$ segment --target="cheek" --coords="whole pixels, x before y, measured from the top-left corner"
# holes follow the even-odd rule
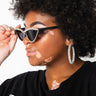
[[[30,64],[34,66],[39,65],[44,65],[51,64],[51,61],[52,63],[55,59],[56,58],[60,57],[65,52],[62,50],[66,50],[66,47],[64,45],[64,38],[61,37],[63,36],[59,35],[61,34],[57,32],[57,33],[52,32],[50,33],[49,31],[49,33],[42,37],[39,41],[35,43],[36,51],[36,55],[32,57],[29,57],[29,60]]]
[[[61,52],[64,47],[64,39],[60,34],[59,32],[53,33],[55,32],[51,31],[43,37],[42,38],[39,43],[38,41],[39,46],[40,45],[39,49],[43,57],[46,57],[46,60],[44,61],[51,61],[53,55],[54,56],[55,56],[59,54],[60,52],[61,54]]]
[[[42,56],[40,52],[38,51],[36,51],[36,56],[37,58],[41,58]]]

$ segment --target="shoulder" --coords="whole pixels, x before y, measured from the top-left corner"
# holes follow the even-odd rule
[[[86,65],[85,69],[88,73],[93,74],[95,74],[96,76],[96,62],[92,62],[88,61],[86,62],[85,63],[85,67]]]
[[[5,81],[4,82],[2,85],[3,87],[3,85],[5,86],[8,85],[6,86],[10,85],[8,86],[12,85],[15,85],[16,86],[21,84],[30,82],[34,80],[35,79],[37,79],[41,77],[44,72],[44,70],[41,70],[37,71],[29,71],[18,75],[12,78],[8,79]]]
[[[43,75],[44,71],[42,70],[38,70],[40,71],[35,71],[23,73],[19,75],[14,77],[7,80],[3,83],[0,85],[0,95],[1,96],[1,94],[9,94],[11,91],[11,93],[16,92],[20,93],[18,92],[23,92],[23,90],[30,90],[31,86],[32,88],[36,88],[34,87],[38,85],[35,85],[41,82],[42,73]],[[3,95],[6,96],[8,95]]]
[[[20,79],[24,79],[28,78],[28,77],[32,79],[32,78],[36,77],[35,78],[39,75],[43,74],[44,72],[44,70],[40,70],[36,71],[29,71],[18,75],[10,79],[18,79],[16,80]]]
[[[88,81],[89,90],[90,96],[96,96],[96,62],[87,62],[87,67],[86,68],[87,72],[86,72],[88,75],[89,76]]]
[[[86,64],[85,65],[83,73],[85,73],[82,75],[86,78],[87,76],[87,80],[90,80],[88,81],[93,82],[94,79],[95,83],[96,83],[96,62],[92,62],[88,61],[84,63]],[[92,85],[93,85],[93,84],[92,83]],[[96,85],[96,84],[95,84],[95,85]]]
[[[80,72],[80,76],[79,74],[80,77],[78,78],[83,78],[83,80],[86,79],[84,80],[89,80],[91,78],[96,78],[96,62],[85,61],[84,65],[81,67]]]

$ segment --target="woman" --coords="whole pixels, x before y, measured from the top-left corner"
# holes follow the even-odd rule
[[[14,7],[15,13],[19,19],[19,17],[20,17],[25,20],[25,28],[21,28],[19,24],[15,30],[12,28],[6,25],[1,25],[0,28],[0,63],[2,63],[8,56],[12,51],[13,50],[16,43],[17,38],[17,34],[18,36],[23,42],[26,47],[27,56],[29,61],[32,66],[41,66],[46,65],[46,70],[42,70],[21,74],[11,79],[5,81],[0,87],[0,96],[96,96],[96,62],[92,63],[88,61],[84,62],[78,57],[83,56],[83,57],[88,55],[92,58],[95,54],[96,42],[95,37],[96,39],[96,18],[94,6],[95,6],[95,2],[92,0],[78,0],[80,1],[74,0],[29,0],[17,0]]]

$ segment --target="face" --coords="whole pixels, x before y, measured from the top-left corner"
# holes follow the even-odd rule
[[[24,38],[23,42],[26,47],[26,50],[27,54],[26,54],[28,57],[28,59],[31,65],[35,66],[40,65],[45,65],[50,64],[56,60],[57,57],[58,59],[60,55],[61,57],[63,53],[64,55],[64,49],[66,52],[67,48],[65,44],[65,38],[61,33],[60,29],[58,28],[54,28],[56,29],[51,29],[44,31],[44,34],[42,34],[38,35],[39,39],[35,40],[37,41],[33,43],[26,37]],[[55,22],[55,18],[51,16],[50,16],[47,14],[45,14],[37,12],[30,11],[30,13],[29,11],[25,18],[25,25],[26,29],[31,28],[43,28],[48,27],[57,26]]]

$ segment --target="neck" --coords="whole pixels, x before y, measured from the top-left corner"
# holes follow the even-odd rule
[[[80,69],[80,67],[85,63],[83,61],[78,58],[76,58],[74,64],[70,64],[68,59],[68,55],[67,51],[65,51],[63,50],[59,56],[55,58],[52,62],[49,63],[51,64],[47,64],[46,69],[45,75],[47,84],[50,90],[51,89],[55,89],[59,87],[62,82],[66,80],[72,75],[79,69]],[[72,57],[72,52],[71,55]]]
[[[56,79],[54,80],[59,79],[65,77],[66,77],[70,76],[80,68],[84,63],[83,61],[79,60],[77,61],[73,64],[69,64],[69,62],[67,62],[61,63],[63,62],[60,63],[56,62],[56,63],[51,65],[47,65],[46,70],[46,77],[50,78],[48,79],[54,79],[52,80]]]
[[[61,82],[67,79],[79,69],[84,63],[84,62],[79,59],[76,59],[74,63],[75,64],[70,64],[68,61],[67,55],[64,60],[63,58],[65,57],[61,58],[61,60],[59,59],[58,61],[56,58],[56,62],[52,63],[53,64],[48,64],[46,68],[46,72],[45,75],[47,83],[49,87],[49,89],[53,89],[51,88],[56,89],[52,87],[52,84],[54,81],[58,83],[58,86],[56,88],[60,85]]]

